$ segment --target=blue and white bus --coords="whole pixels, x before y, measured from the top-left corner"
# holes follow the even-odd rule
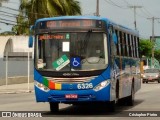
[[[135,93],[139,90],[141,86],[140,75],[140,61],[138,47],[139,49],[139,35],[137,31],[129,29],[123,26],[117,24],[113,22],[106,18],[99,17],[93,16],[63,16],[61,17],[54,17],[50,18],[38,19],[35,23],[35,25],[31,27],[30,32],[35,34],[31,34],[29,38],[29,45],[31,48],[34,44],[34,70],[35,90],[36,102],[49,102],[51,112],[57,112],[59,109],[59,103],[74,104],[93,103],[110,103],[108,106],[111,111],[115,111],[115,105],[119,100],[123,99],[127,105],[133,105],[134,101],[134,97]]]

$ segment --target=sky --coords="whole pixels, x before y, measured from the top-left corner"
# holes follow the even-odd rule
[[[117,23],[132,29],[134,29],[134,12],[133,8],[128,7],[130,6],[134,6],[134,5],[138,6],[142,6],[142,8],[137,8],[136,11],[136,18],[137,28],[141,37],[144,38],[149,38],[152,34],[152,20],[147,18],[151,18],[153,17],[157,18],[160,18],[160,0],[99,0],[99,13],[101,17],[106,17],[111,20]],[[96,11],[96,0],[78,0],[80,3],[82,11],[82,15],[86,15],[84,16],[90,15],[94,15],[94,14]],[[3,6],[7,6],[14,9],[18,9],[19,5],[19,0],[11,0],[7,3],[3,3]],[[160,36],[160,19],[156,19],[158,20],[155,20],[154,29],[154,35],[156,36]],[[11,25],[8,25],[0,23],[0,32],[6,31],[10,31],[12,27]],[[6,9],[4,7],[0,7],[0,11],[5,11],[13,14],[17,14],[17,11]],[[15,18],[14,18],[3,16],[1,14],[5,14],[1,12],[0,12],[0,22],[2,18],[4,19],[15,21]]]

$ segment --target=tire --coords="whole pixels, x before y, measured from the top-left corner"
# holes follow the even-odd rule
[[[135,95],[133,82],[132,84],[131,95],[126,98],[127,106],[133,106],[134,105],[134,101]]]
[[[110,103],[109,101],[108,108],[109,112],[115,112],[116,108],[116,104],[115,101],[111,101]]]
[[[145,82],[148,83],[148,81]]]
[[[49,105],[50,103],[50,112],[55,113],[59,111],[59,103],[50,102]]]

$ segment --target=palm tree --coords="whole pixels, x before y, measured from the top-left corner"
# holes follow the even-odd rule
[[[30,22],[33,24],[36,19],[40,18],[49,17],[65,15],[76,15],[81,14],[81,10],[79,4],[79,2],[74,0],[32,0],[28,1],[24,0],[21,0],[20,10],[25,12],[23,13],[26,14],[29,18]]]
[[[26,22],[28,22],[28,26],[33,25],[36,20],[40,18],[51,17],[57,16],[72,15],[81,15],[81,11],[80,4],[78,1],[74,0],[20,0],[20,5],[19,10],[21,11],[19,15],[20,16],[19,18],[18,16],[17,23],[21,23],[26,25]],[[23,16],[27,17],[27,19],[25,18],[21,18]],[[22,26],[17,26],[20,27]]]

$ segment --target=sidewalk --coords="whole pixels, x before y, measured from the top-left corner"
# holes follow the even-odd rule
[[[16,84],[6,85],[8,86],[4,85],[0,86],[0,94],[9,94],[24,93],[28,93],[33,92],[34,88],[34,83],[32,82],[33,83],[29,83],[29,90],[28,87],[28,83]]]

